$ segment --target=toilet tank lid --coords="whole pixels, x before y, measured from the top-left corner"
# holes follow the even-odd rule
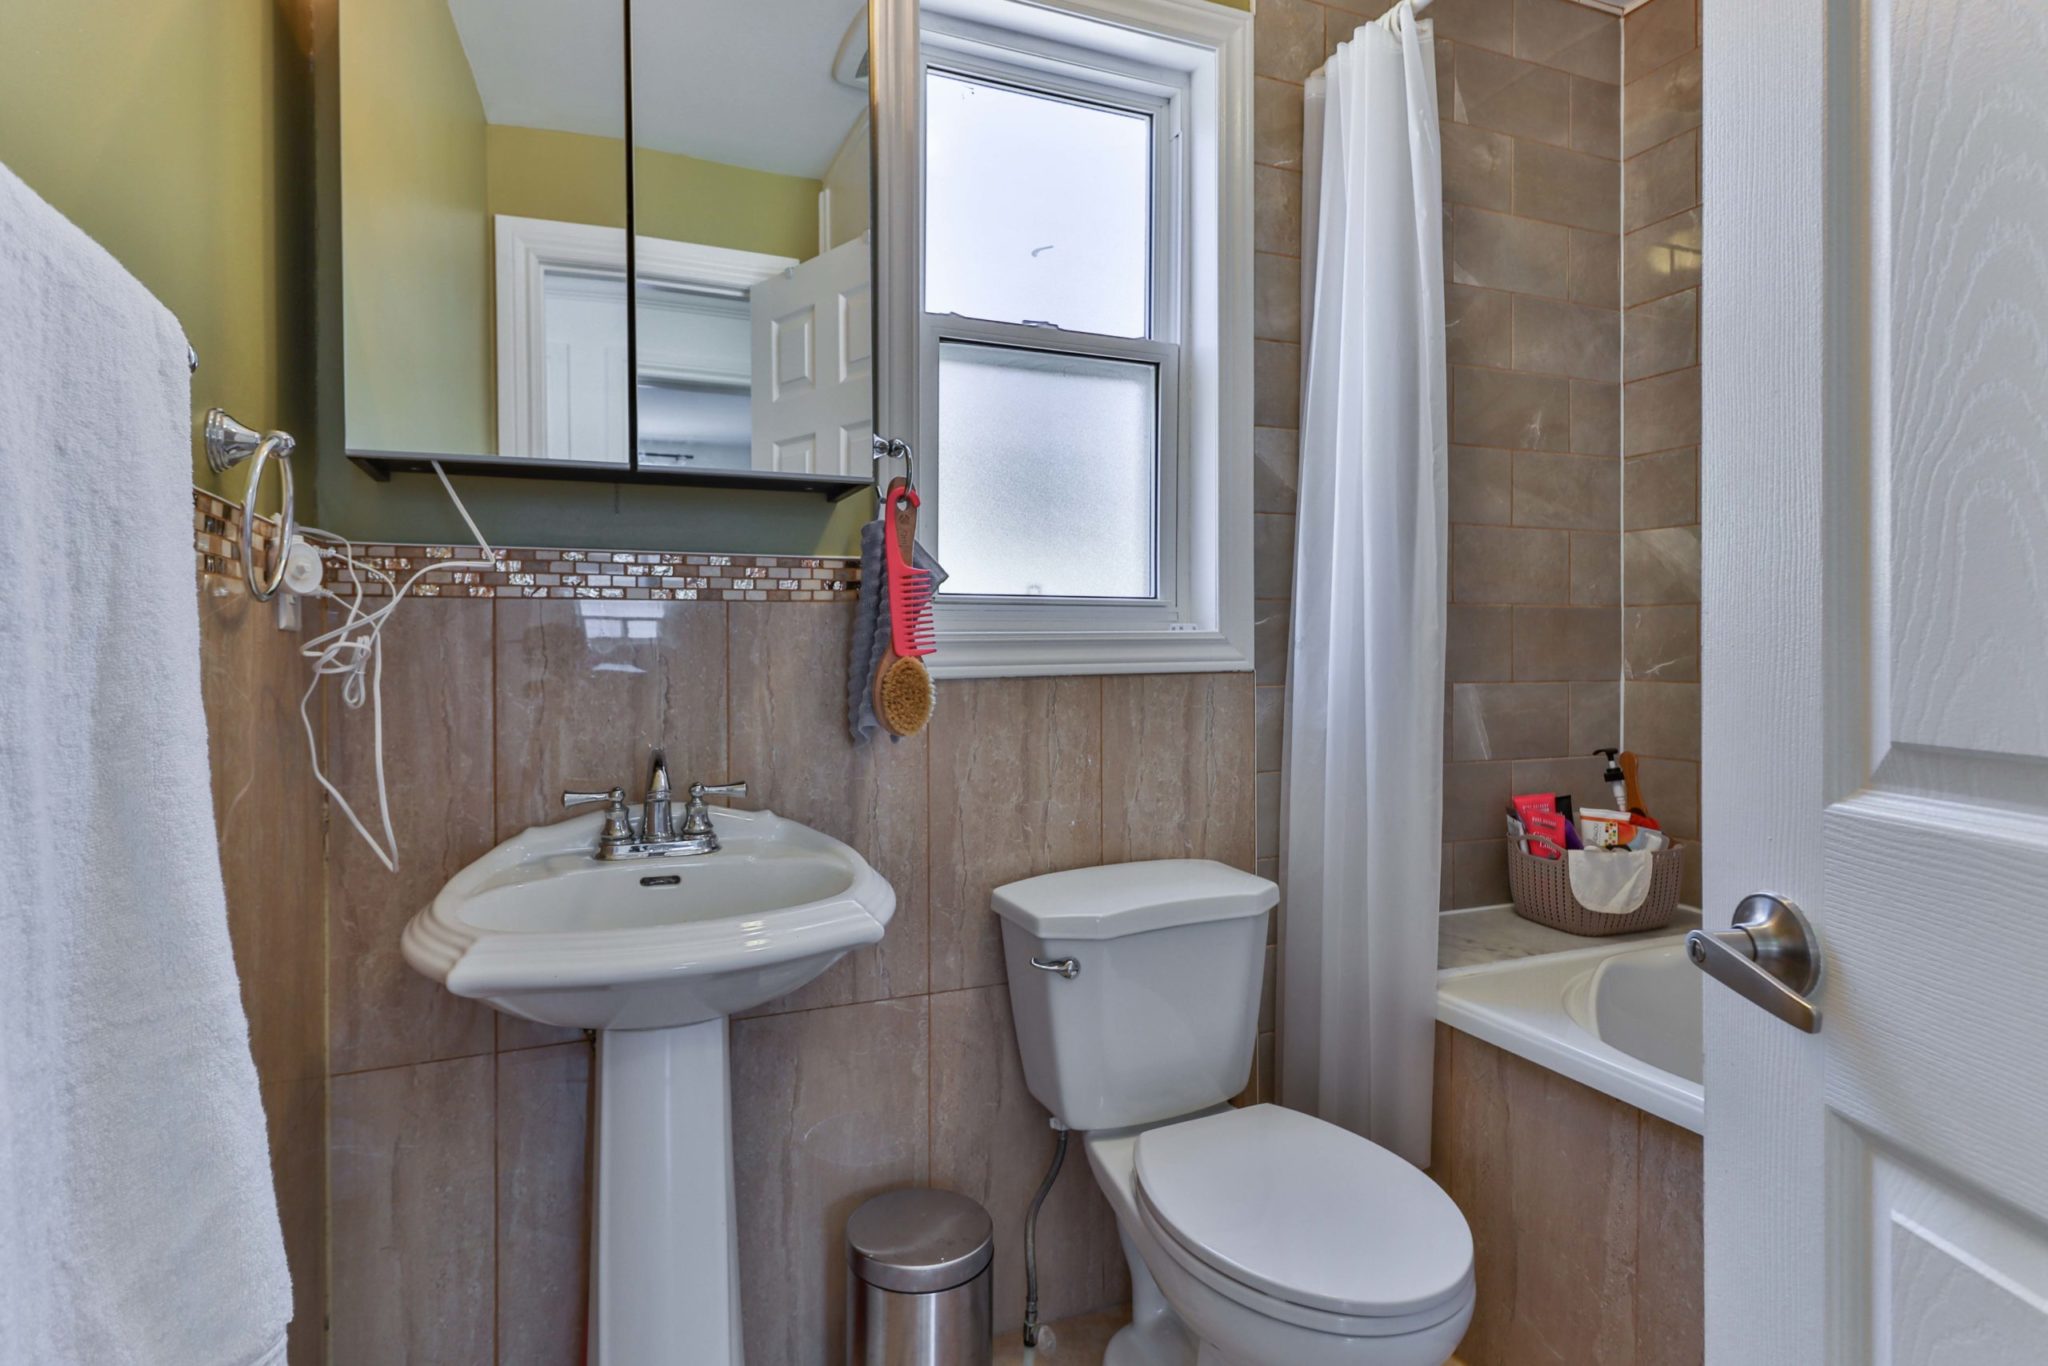
[[[993,907],[1003,919],[1038,937],[1048,939],[1110,939],[1169,927],[1256,916],[1277,905],[1278,889],[1272,881],[1211,860],[1160,860],[1083,868],[1037,876],[996,888]]]

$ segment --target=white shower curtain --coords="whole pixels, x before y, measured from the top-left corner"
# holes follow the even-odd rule
[[[1441,818],[1447,555],[1446,418],[1439,131],[1431,30],[1406,0],[1339,47],[1308,92],[1304,173],[1305,349],[1297,541],[1288,683],[1284,866],[1286,888],[1282,1098],[1425,1165],[1429,1159]]]

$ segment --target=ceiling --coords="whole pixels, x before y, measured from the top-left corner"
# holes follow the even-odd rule
[[[819,178],[866,104],[865,94],[832,81],[833,59],[863,0],[634,0],[635,139],[638,146],[789,175]],[[584,0],[446,0],[490,123],[617,137],[623,136],[623,60],[618,9]]]

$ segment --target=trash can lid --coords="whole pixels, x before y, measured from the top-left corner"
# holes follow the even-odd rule
[[[958,1193],[926,1188],[910,1188],[879,1194],[861,1205],[848,1220],[846,1235],[849,1266],[860,1281],[889,1291],[934,1294],[972,1280],[989,1265],[993,1254],[993,1226],[989,1214],[975,1201]]]

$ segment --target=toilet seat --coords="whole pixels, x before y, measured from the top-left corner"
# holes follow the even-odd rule
[[[1313,1117],[1267,1104],[1223,1112],[1142,1132],[1135,1141],[1134,1174],[1139,1214],[1164,1251],[1192,1277],[1247,1308],[1302,1327],[1344,1336],[1382,1336],[1419,1331],[1467,1309],[1471,1300],[1473,1251],[1469,1229],[1454,1203],[1428,1177],[1382,1147]]]

